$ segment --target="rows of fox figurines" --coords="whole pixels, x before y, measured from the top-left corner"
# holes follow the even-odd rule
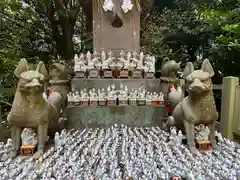
[[[175,177],[185,178],[191,180],[218,180],[227,179],[236,180],[239,178],[240,162],[240,149],[236,148],[233,142],[224,138],[217,132],[218,140],[217,149],[212,153],[201,154],[200,156],[193,156],[191,152],[181,142],[184,137],[179,130],[177,134],[176,129],[172,129],[171,134],[157,127],[129,127],[125,125],[115,125],[108,128],[87,129],[71,131],[63,131],[60,133],[56,133],[54,140],[56,146],[49,148],[36,162],[33,157],[27,158],[17,157],[16,159],[6,158],[0,162],[0,173],[1,179],[14,179],[18,180],[27,179],[47,179],[51,180],[80,179],[119,180],[132,178],[142,180],[150,179],[154,180],[161,179],[168,179]],[[11,149],[11,139],[9,139],[6,145],[0,143],[0,152],[4,151],[3,156],[6,156],[8,150]]]
[[[103,106],[116,105],[140,105],[138,106],[147,105],[159,105],[163,106],[164,102],[164,94],[160,92],[161,93],[153,92],[154,93],[146,92],[145,88],[139,89],[132,89],[131,93],[130,91],[129,93],[128,87],[121,84],[119,90],[115,88],[115,85],[110,86],[106,89],[97,89],[93,88],[88,90],[85,88],[80,91],[80,94],[77,90],[75,93],[71,92],[68,95],[68,104],[71,105],[80,105],[84,106],[93,105]]]
[[[127,55],[121,50],[120,56],[116,58],[113,54],[111,50],[108,53],[108,57],[105,52],[106,51],[102,51],[100,55],[95,51],[93,55],[88,51],[85,56],[83,53],[78,56],[77,53],[74,58],[74,70],[76,74],[76,77],[82,78],[86,77],[93,78],[99,77],[110,78],[114,77],[125,78],[129,78],[130,76],[133,78],[143,78],[141,77],[150,78],[154,78],[155,68],[155,56],[145,55],[142,52],[139,54],[135,52],[128,52]]]

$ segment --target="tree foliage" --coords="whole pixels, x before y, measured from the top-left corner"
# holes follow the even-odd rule
[[[191,61],[198,65],[199,56],[207,57],[211,60],[215,68],[227,75],[239,75],[240,59],[240,0],[174,0],[155,0],[152,7],[152,0],[142,0],[141,29],[141,44],[143,52],[155,54],[160,69],[161,61],[166,57],[184,62]],[[14,80],[12,83],[12,73],[21,58],[27,58],[30,64],[36,64],[36,61],[42,60],[47,64],[52,60],[58,58],[59,56],[65,60],[71,60],[74,54],[91,49],[91,43],[92,37],[90,28],[92,23],[91,8],[91,0],[2,0],[0,3],[0,77],[1,87],[10,87],[14,85]],[[2,92],[0,92],[2,100],[5,100]]]
[[[165,57],[169,57],[184,62],[189,61],[196,62],[197,58],[201,53],[203,57],[209,57],[215,67],[221,71],[226,75],[239,75],[239,70],[240,62],[237,57],[239,57],[239,45],[240,37],[239,39],[240,29],[239,30],[240,21],[239,0],[200,0],[176,0],[173,6],[169,6],[172,8],[165,8],[160,12],[156,10],[148,24],[143,33],[142,44],[144,48],[156,55],[160,61]]]

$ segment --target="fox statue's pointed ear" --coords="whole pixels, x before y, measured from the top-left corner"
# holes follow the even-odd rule
[[[208,59],[205,59],[202,64],[201,69],[202,71],[207,72],[209,73],[210,77],[214,76],[215,74],[214,70],[211,64]]]
[[[183,78],[186,79],[186,77],[194,71],[194,67],[192,63],[193,62],[188,62],[186,65],[186,66],[183,72]]]
[[[48,72],[43,62],[41,61],[40,61],[37,66],[36,71],[37,71],[41,74],[44,75],[45,78],[48,78]]]
[[[28,63],[26,59],[24,58],[22,59],[21,59],[19,63],[14,72],[14,74],[18,79],[20,77],[21,73],[26,72],[24,71],[28,71]]]

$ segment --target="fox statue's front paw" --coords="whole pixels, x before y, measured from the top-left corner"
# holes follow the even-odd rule
[[[197,147],[193,147],[191,146],[189,147],[190,151],[193,155],[200,156],[202,154],[195,148]]]
[[[33,158],[35,159],[39,159],[42,154],[43,156],[43,150],[42,149],[38,150],[34,155]]]
[[[216,140],[213,140],[212,142],[211,140],[211,147],[214,151],[217,147],[216,142]]]
[[[11,158],[15,158],[17,155],[17,150],[11,150],[10,155]]]

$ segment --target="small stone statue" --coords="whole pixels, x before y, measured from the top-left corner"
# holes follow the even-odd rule
[[[161,69],[161,77],[160,79],[167,82],[175,82],[179,79],[178,78],[177,76],[180,71],[180,63],[175,62],[177,61],[171,60],[169,58],[165,58],[163,61],[163,63]]]

